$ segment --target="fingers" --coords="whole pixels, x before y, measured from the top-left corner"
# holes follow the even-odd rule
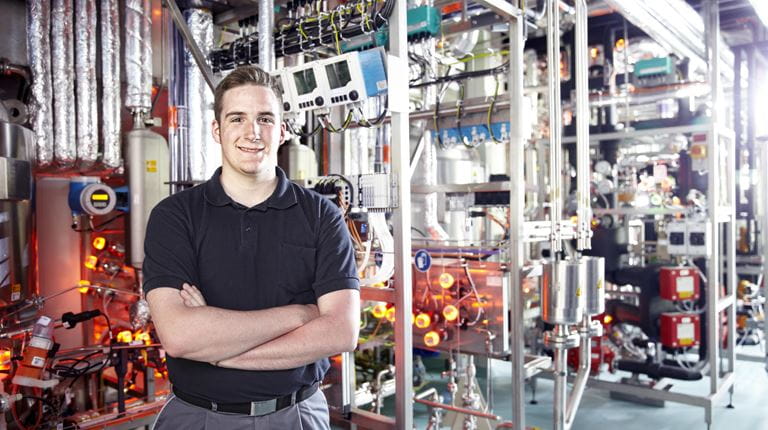
[[[180,291],[180,295],[186,306],[193,307],[205,306],[206,304],[205,300],[201,292],[194,286],[187,283],[184,283]]]

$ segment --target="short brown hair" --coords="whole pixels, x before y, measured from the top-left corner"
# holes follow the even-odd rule
[[[272,76],[260,67],[255,65],[250,65],[246,66],[241,66],[235,69],[222,79],[216,87],[214,94],[214,112],[216,121],[220,122],[224,94],[229,90],[238,87],[248,85],[253,85],[266,87],[272,90],[278,101],[278,114],[282,113],[282,90],[279,78]]]

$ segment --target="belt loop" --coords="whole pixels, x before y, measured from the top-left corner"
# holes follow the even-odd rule
[[[215,402],[211,402],[211,409],[213,412],[217,412],[217,403]]]
[[[291,393],[291,405],[295,405],[296,403],[296,399],[298,391],[294,391],[296,392]]]

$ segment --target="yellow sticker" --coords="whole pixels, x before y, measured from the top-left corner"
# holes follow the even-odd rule
[[[603,288],[603,281],[602,279],[598,279],[597,284],[597,288],[598,290]]]
[[[147,160],[146,163],[146,171],[152,173],[158,172],[157,171],[157,161],[155,160]]]
[[[683,339],[679,339],[679,343],[681,346],[685,346],[692,345],[694,341],[694,339],[690,338],[681,338]]]
[[[576,296],[579,297],[581,296],[581,288],[577,288],[576,292]]]
[[[685,299],[693,296],[694,295],[693,291],[680,291],[679,294],[680,299]]]
[[[21,291],[22,287],[20,283],[16,283],[18,284],[13,284],[11,287],[11,301],[16,301],[20,299],[21,297]]]

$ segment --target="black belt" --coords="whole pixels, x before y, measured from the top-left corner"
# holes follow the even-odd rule
[[[306,386],[295,392],[281,397],[263,401],[259,401],[238,403],[218,403],[185,393],[174,387],[173,390],[174,395],[187,403],[216,412],[221,412],[242,414],[252,416],[260,416],[267,415],[291,406],[308,398],[315,394],[319,385],[317,382],[309,386]]]

